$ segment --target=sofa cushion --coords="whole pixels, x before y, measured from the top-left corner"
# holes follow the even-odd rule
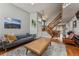
[[[16,36],[18,38],[16,39],[21,39],[26,37],[26,35],[20,35]]]
[[[30,37],[30,34],[28,33],[21,35],[16,35],[17,40],[28,37]]]
[[[28,33],[26,33],[26,36],[29,37],[31,35]]]
[[[68,44],[75,45],[75,44],[74,40],[69,39],[65,39],[62,41],[66,44]]]

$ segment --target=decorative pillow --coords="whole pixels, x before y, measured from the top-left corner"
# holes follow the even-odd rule
[[[6,40],[10,42],[11,43],[15,41],[16,40],[16,36],[15,35],[5,34],[4,37],[5,35]]]

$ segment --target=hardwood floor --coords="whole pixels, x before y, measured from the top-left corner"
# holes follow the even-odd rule
[[[64,44],[66,45],[65,48],[66,46],[67,56],[79,56],[79,47],[77,47],[74,45],[70,45]],[[60,41],[56,40],[52,40],[52,41],[58,43],[62,43]]]
[[[67,55],[70,56],[79,56],[79,47],[72,46],[70,45],[66,45]]]

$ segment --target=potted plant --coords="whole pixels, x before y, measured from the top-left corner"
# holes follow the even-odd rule
[[[33,18],[32,20],[32,26],[35,27],[36,27],[36,22]]]

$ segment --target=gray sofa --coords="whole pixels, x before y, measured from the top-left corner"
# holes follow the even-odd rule
[[[36,36],[35,34],[27,34],[29,33],[22,35],[16,35],[17,40],[11,43],[6,42],[2,42],[2,45],[0,45],[0,49],[7,49],[16,47],[30,42],[34,40]]]

